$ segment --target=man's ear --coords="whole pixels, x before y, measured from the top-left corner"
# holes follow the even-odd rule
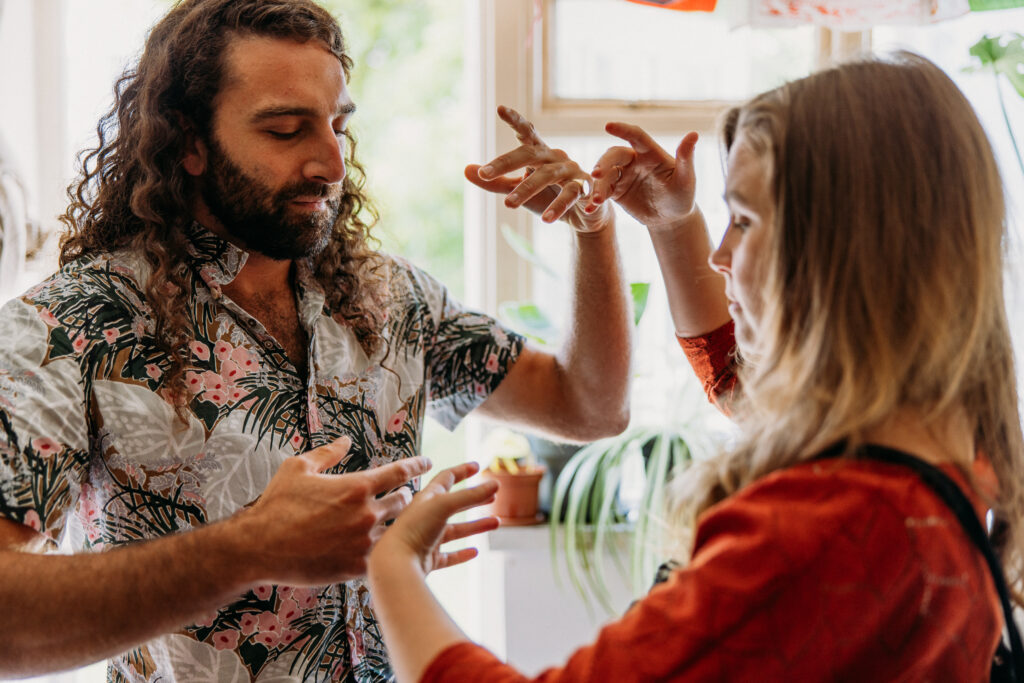
[[[195,126],[179,112],[177,116],[185,137],[185,141],[182,156],[182,165],[188,174],[198,177],[206,171],[208,155],[208,148],[205,142],[196,132]]]

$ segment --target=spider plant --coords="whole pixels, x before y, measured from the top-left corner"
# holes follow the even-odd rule
[[[640,596],[647,589],[661,560],[659,553],[663,533],[666,484],[670,477],[708,449],[710,440],[702,428],[675,425],[658,427],[632,427],[620,435],[595,442],[581,449],[566,465],[557,481],[552,508],[558,511],[567,500],[565,517],[562,523],[552,516],[549,526],[550,547],[556,578],[560,576],[559,565],[563,564],[570,582],[589,607],[595,601],[610,614],[614,614],[604,557],[608,554],[616,564],[620,575],[630,576],[633,595]],[[637,458],[642,461],[643,485],[639,502],[634,509],[626,509],[620,495],[626,470],[637,465]],[[618,534],[631,532],[628,557],[623,559]],[[564,550],[564,559],[559,563],[559,549]]]
[[[995,81],[995,87],[1000,107],[1021,172],[1024,173],[1024,163],[1004,100],[1000,75],[1005,77],[1021,97],[1024,97],[1024,36],[1018,33],[1010,33],[1000,36],[992,37],[985,35],[970,48],[970,54],[980,61],[980,66],[968,68],[968,71],[986,70],[991,72]],[[1002,6],[1021,6],[1021,2],[1009,2]],[[988,3],[996,6],[1001,3]]]

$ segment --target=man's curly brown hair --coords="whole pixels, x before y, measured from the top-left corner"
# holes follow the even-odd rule
[[[98,146],[82,153],[80,177],[67,189],[71,202],[62,219],[66,229],[60,241],[62,266],[72,261],[126,248],[141,255],[152,265],[152,276],[142,285],[154,318],[156,342],[172,361],[163,381],[172,396],[185,397],[186,344],[192,339],[185,298],[167,293],[181,290],[186,274],[186,228],[192,221],[193,181],[181,165],[189,133],[209,140],[212,133],[213,103],[223,81],[226,49],[234,38],[255,35],[305,42],[320,41],[338,58],[348,79],[352,67],[338,22],[325,10],[309,0],[183,0],[152,28],[137,66],[128,69],[116,83],[114,107],[97,124]],[[314,273],[336,318],[351,327],[368,354],[381,349],[386,289],[383,280],[383,260],[373,248],[370,230],[378,216],[363,190],[365,173],[354,157],[356,141],[346,132],[348,142],[340,211],[327,247],[313,259]],[[179,416],[183,418],[184,402],[177,400]]]

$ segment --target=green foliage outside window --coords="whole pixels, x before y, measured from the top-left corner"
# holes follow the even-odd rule
[[[355,64],[349,88],[359,110],[351,123],[359,144],[359,157],[367,169],[369,190],[382,215],[376,231],[384,249],[410,259],[446,284],[457,298],[464,297],[462,232],[464,180],[462,170],[466,160],[466,113],[463,92],[463,3],[446,0],[324,0],[323,5],[340,19]]]

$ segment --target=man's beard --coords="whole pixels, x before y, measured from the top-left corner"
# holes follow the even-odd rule
[[[207,141],[209,152],[209,169],[202,182],[201,194],[212,214],[224,227],[230,235],[242,242],[247,249],[276,260],[288,260],[314,256],[323,251],[329,240],[340,210],[341,183],[330,185],[312,182],[293,183],[275,191],[237,166],[212,138]],[[326,210],[300,215],[288,214],[296,210],[289,203],[297,197],[310,198],[326,198]]]

